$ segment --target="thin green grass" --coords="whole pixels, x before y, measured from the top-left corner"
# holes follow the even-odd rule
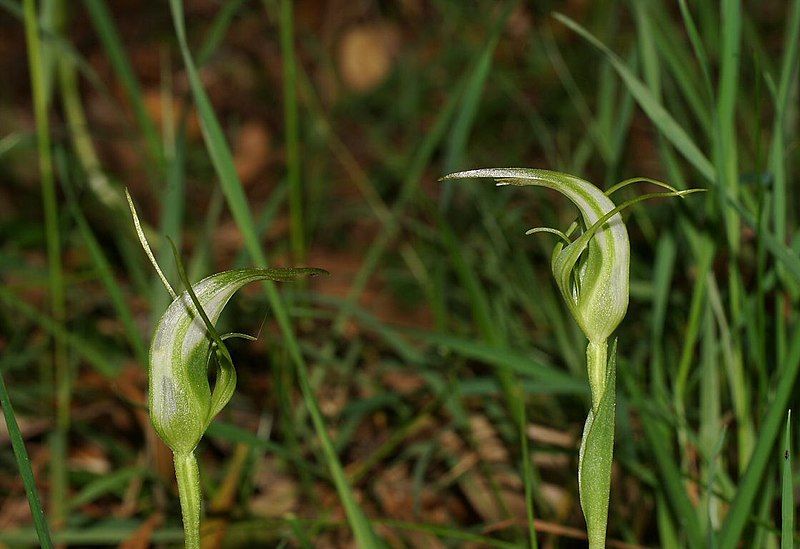
[[[186,196],[185,189],[186,184],[185,169],[187,112],[185,108],[178,119],[174,107],[171,68],[167,55],[163,55],[161,86],[162,131],[161,138],[166,179],[159,194],[161,205],[158,232],[160,238],[155,260],[161,265],[168,280],[176,275],[176,268],[170,248],[167,244],[169,238],[180,247],[182,240]],[[169,304],[169,295],[165,294],[161,281],[153,277],[150,290],[151,324],[155,326],[159,315]]]
[[[290,0],[279,0],[279,27],[282,68],[282,91],[284,130],[284,139],[285,143],[290,231],[289,235],[292,258],[295,263],[303,263],[306,255],[306,231],[304,217],[304,185],[301,179],[299,117],[297,98],[297,81],[298,63],[295,50],[294,29],[294,2]],[[290,396],[294,377],[290,368],[276,368],[274,375],[283,423],[282,427],[291,447],[296,451],[301,447],[295,431],[290,423],[292,417]],[[308,477],[301,474],[306,489],[309,485]]]
[[[699,173],[712,185],[716,184],[715,170],[713,165],[684,130],[642,82],[630,70],[619,57],[581,26],[564,15],[556,13],[554,17],[580,35],[597,48],[607,57],[640,106],[660,131]],[[795,254],[770,231],[763,235],[764,242],[772,254],[781,261],[796,280],[800,280],[800,258]],[[719,190],[725,197],[725,208],[732,207],[746,224],[753,228],[757,227],[755,217],[723,187]]]
[[[58,60],[59,89],[73,146],[76,154],[86,175],[88,186],[101,203],[111,210],[120,210],[124,204],[120,193],[111,183],[102,168],[95,148],[92,141],[86,117],[80,97],[78,81],[78,73],[75,66],[69,58],[61,55]]]
[[[786,143],[791,131],[787,123],[787,112],[790,90],[796,83],[800,53],[800,1],[795,0],[791,5],[784,40],[784,55],[782,59],[779,81],[775,101],[775,114],[772,133],[772,141],[769,152],[769,167],[773,178],[772,203],[772,221],[776,238],[785,243],[787,236],[787,219],[789,212],[789,195],[787,191]],[[780,295],[776,306],[775,323],[775,356],[783,357],[787,347],[785,318],[782,313],[788,301],[784,295]],[[778,270],[779,275],[787,279],[782,270]],[[796,295],[797,285],[795,280],[794,287]],[[793,129],[794,135],[797,136],[797,130]]]
[[[452,88],[446,103],[441,109],[433,124],[411,156],[396,199],[390,210],[390,216],[366,253],[363,264],[356,275],[349,291],[345,305],[341,310],[335,324],[336,331],[340,334],[354,306],[360,298],[380,261],[400,230],[400,219],[411,201],[416,196],[422,175],[430,160],[444,138],[453,121],[460,111],[469,113],[470,107],[469,94],[475,94],[482,84],[482,71],[488,70],[487,54],[485,53],[473,62],[470,68]],[[496,36],[509,12],[505,12],[493,23],[493,31],[485,42],[484,51],[493,51],[497,43]],[[469,131],[469,117],[466,116],[462,131]],[[468,93],[466,103],[462,102],[463,95]]]
[[[763,476],[769,462],[769,458],[779,433],[781,422],[793,392],[800,368],[800,326],[793,335],[792,342],[777,381],[774,395],[760,424],[754,450],[738,486],[735,497],[720,530],[719,545],[720,549],[731,549],[736,546],[746,525],[756,497],[760,490]]]
[[[65,155],[62,151],[58,151],[56,160],[66,196],[68,207],[75,221],[79,232],[88,251],[96,272],[104,287],[124,328],[125,334],[137,360],[144,367],[147,362],[147,352],[145,344],[139,329],[136,325],[133,313],[115,277],[111,263],[103,250],[80,207],[71,182]]]
[[[714,161],[717,185],[724,191],[719,193],[720,209],[723,215],[728,243],[735,258],[740,246],[740,235],[735,212],[726,207],[725,199],[729,197],[735,200],[739,197],[739,184],[737,138],[737,132],[735,126],[735,110],[738,89],[742,18],[740,0],[722,0],[720,11],[720,23],[725,32],[720,33],[721,43],[719,47],[720,69],[717,90],[714,136]],[[744,444],[741,449],[743,458],[750,450],[749,444]],[[735,272],[736,266],[732,263],[730,276],[737,276]],[[734,283],[730,285],[732,292],[738,288]]]
[[[294,4],[293,0],[280,0],[280,38],[283,75],[283,94],[287,175],[289,190],[290,224],[291,228],[290,239],[294,262],[303,262],[305,257],[305,239],[303,207],[303,187],[301,179],[301,171],[299,145],[299,132],[297,96],[297,62],[294,43],[294,23],[293,18]]]
[[[131,65],[120,37],[107,6],[105,0],[84,0],[84,4],[104,49],[131,104],[137,124],[144,137],[146,150],[150,159],[156,168],[156,174],[159,174],[163,161],[162,149],[155,124],[146,109],[140,84]]]
[[[64,328],[63,323],[57,322],[50,316],[33,307],[7,287],[0,286],[0,299],[8,308],[17,312],[31,321],[64,345],[69,347],[91,366],[96,371],[109,379],[119,374],[121,366],[121,355],[115,356],[83,337]]]
[[[781,549],[792,549],[794,546],[794,527],[795,507],[793,483],[792,454],[791,411],[790,409],[787,413],[782,449],[783,451],[781,470]]]
[[[66,315],[65,294],[61,255],[61,242],[55,180],[53,167],[48,112],[47,81],[42,46],[38,29],[38,19],[35,0],[25,0],[24,5],[25,30],[38,146],[39,167],[45,223],[45,239],[47,248],[50,307],[55,324],[63,324]],[[68,497],[67,460],[67,433],[70,422],[70,401],[71,395],[69,365],[62,341],[56,337],[50,365],[43,370],[43,381],[47,387],[53,379],[56,426],[51,437],[50,476],[51,485],[50,500],[53,524],[57,528],[63,525],[66,519],[66,504]]]
[[[1,370],[0,371],[0,404],[2,408],[7,430],[28,501],[37,537],[42,548],[49,549],[53,547],[47,522],[44,515],[30,462],[22,435],[19,428]]]
[[[626,387],[631,395],[632,403],[642,407],[642,413],[646,414],[642,426],[646,440],[652,449],[652,453],[656,463],[656,472],[660,480],[661,485],[679,528],[685,535],[689,547],[698,548],[704,547],[705,543],[701,528],[693,507],[684,488],[684,481],[679,468],[672,458],[671,448],[669,447],[667,426],[660,422],[658,417],[647,409],[645,397],[634,381],[625,376]]]

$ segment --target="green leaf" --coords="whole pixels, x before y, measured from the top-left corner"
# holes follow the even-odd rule
[[[235,372],[226,349],[218,344],[215,355],[224,375],[219,378],[212,395],[207,373],[208,349],[217,331],[212,328],[225,306],[234,293],[246,284],[260,280],[287,281],[311,275],[324,274],[324,270],[311,268],[293,269],[270,268],[266,269],[245,269],[221,272],[206,278],[191,286],[192,295],[186,290],[173,301],[156,326],[149,357],[149,403],[151,420],[158,434],[173,451],[184,454],[192,451],[213,418],[229,400],[235,386]]]
[[[53,547],[47,522],[42,507],[29,457],[25,445],[24,439],[18,425],[10,399],[2,374],[2,368],[0,368],[0,403],[5,421],[8,434],[17,463],[29,505],[39,543],[41,547],[48,549]]]
[[[604,547],[610,491],[611,470],[614,439],[616,396],[615,398],[616,342],[612,345],[606,373],[605,388],[596,410],[590,410],[585,425],[579,455],[578,480],[581,506],[586,520],[590,547]]]

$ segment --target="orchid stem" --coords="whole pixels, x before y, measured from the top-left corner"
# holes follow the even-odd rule
[[[597,342],[590,341],[587,347],[587,365],[592,401],[592,406],[587,419],[581,446],[579,472],[579,483],[581,487],[581,505],[586,519],[588,540],[590,549],[604,549],[607,529],[611,474],[611,464],[613,460],[613,430],[615,410],[615,372],[609,372],[609,368],[615,368],[615,359],[609,363],[607,340]],[[602,428],[600,424],[610,425],[610,432],[603,436],[590,436],[589,432],[597,427]],[[587,491],[592,491],[593,497],[588,496]]]
[[[200,549],[200,543],[201,492],[198,465],[194,453],[184,454],[174,453],[175,472],[177,481],[182,514],[186,549]]]
[[[590,341],[587,346],[587,366],[591,392],[592,404],[592,409],[596,412],[605,389],[607,368],[607,339],[599,342]]]

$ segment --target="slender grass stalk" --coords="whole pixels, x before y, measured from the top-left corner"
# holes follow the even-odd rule
[[[740,0],[722,0],[721,5],[721,27],[726,31],[719,34],[722,41],[720,49],[721,63],[717,100],[714,148],[714,161],[719,188],[727,190],[719,193],[720,209],[723,213],[727,238],[734,256],[738,254],[740,243],[740,235],[739,224],[734,211],[726,207],[725,200],[726,196],[736,199],[739,193],[739,189],[735,119],[735,109],[738,86],[738,78],[742,21]],[[735,269],[735,265],[731,265],[731,269]]]
[[[164,51],[162,56],[161,89],[162,131],[161,138],[166,179],[160,192],[161,204],[158,229],[160,246],[155,252],[158,263],[164,266],[164,274],[168,279],[174,276],[176,271],[167,239],[172,239],[179,247],[182,241],[182,227],[184,216],[185,189],[186,121],[188,116],[187,109],[183,109],[181,117],[176,120],[173,97],[172,68],[168,53]],[[163,291],[162,283],[154,278],[151,284],[150,297],[152,326],[156,323],[161,310],[168,306],[169,301]]]
[[[793,549],[794,545],[794,522],[795,508],[793,484],[792,455],[791,418],[791,409],[787,413],[783,444],[782,447],[783,453],[782,468],[781,515],[781,549]]]
[[[297,62],[294,41],[293,0],[280,0],[280,38],[283,75],[283,98],[285,133],[287,174],[289,186],[289,199],[291,231],[290,235],[294,261],[303,263],[305,255],[305,239],[303,217],[303,190],[300,170],[298,112],[297,99]]]
[[[753,452],[744,474],[740,481],[738,489],[721,528],[718,539],[718,548],[723,549],[732,549],[736,547],[747,524],[753,504],[760,490],[763,477],[769,461],[769,457],[779,433],[780,426],[800,373],[800,326],[797,326],[790,340],[792,343],[787,352],[784,363],[781,368],[774,395],[761,422]]]
[[[769,164],[774,182],[772,202],[773,210],[772,219],[776,238],[785,243],[787,235],[787,214],[789,207],[787,199],[787,161],[786,144],[788,131],[787,110],[792,83],[796,86],[796,78],[800,53],[800,0],[794,0],[790,9],[785,36],[785,53],[782,60],[780,76],[775,103],[775,113],[771,147],[769,153]],[[775,356],[784,356],[786,349],[786,321],[784,313],[787,301],[786,295],[778,294],[775,309]],[[786,278],[784,270],[779,268],[778,273],[781,278]]]
[[[200,48],[197,55],[197,64],[202,67],[210,59],[224,39],[226,33],[238,11],[245,5],[247,0],[232,0],[224,3],[220,8],[209,30],[206,34],[205,41]]]
[[[150,158],[159,172],[164,160],[156,126],[146,109],[140,83],[135,75],[118,32],[104,0],[84,0],[84,4],[100,40],[119,79],[123,89],[133,108],[135,119],[145,139],[145,147]]]
[[[721,65],[720,69],[714,127],[714,162],[719,190],[718,197],[725,224],[728,245],[731,251],[728,267],[728,297],[731,319],[739,318],[742,312],[741,281],[738,264],[741,241],[740,222],[735,210],[727,207],[726,198],[738,199],[739,195],[739,176],[735,111],[739,82],[742,17],[740,0],[724,0],[721,4],[721,27],[726,31],[719,34],[722,41],[720,47]],[[743,353],[736,328],[732,327],[734,331],[731,340],[728,369],[737,412],[737,431],[740,469],[744,469],[752,451],[755,438],[749,406],[748,388],[744,381]]]
[[[36,0],[25,0],[23,7],[26,39],[36,127],[42,195],[45,220],[45,234],[47,250],[50,303],[53,320],[61,325],[65,318],[65,300],[61,258],[58,213],[48,117],[48,105],[41,40],[39,36]],[[68,485],[66,465],[67,433],[70,421],[70,380],[66,350],[60,339],[53,339],[52,369],[46,368],[43,376],[49,384],[50,376],[55,376],[55,399],[56,425],[51,438],[51,503],[53,523],[57,529],[65,522]]]
[[[110,262],[78,203],[76,195],[68,176],[68,169],[65,155],[56,150],[56,161],[67,199],[67,203],[96,271],[108,294],[125,331],[126,336],[138,362],[143,366],[147,363],[147,350],[142,336],[135,322],[133,313],[124,296],[122,290],[114,277],[113,269]]]
[[[89,186],[99,201],[112,210],[119,210],[124,207],[124,202],[118,190],[112,186],[108,178],[103,171],[99,159],[88,130],[88,125],[79,92],[77,71],[73,62],[65,56],[60,56],[58,61],[59,89],[70,134],[75,152],[88,179]]]
[[[656,463],[656,471],[677,524],[686,537],[687,546],[694,549],[700,549],[707,546],[697,515],[685,489],[685,480],[680,469],[673,456],[673,452],[665,435],[666,427],[663,423],[663,417],[651,409],[651,403],[644,395],[635,382],[631,381],[625,385],[631,395],[632,404],[639,406],[646,420],[642,422],[642,429],[650,447]]]
[[[109,94],[108,88],[104,84],[88,60],[80,54],[70,42],[64,39],[47,26],[39,22],[38,27],[40,36],[42,40],[50,45],[62,56],[67,57],[79,68],[81,73],[89,80],[96,89],[107,95]],[[0,0],[0,8],[24,23],[24,8],[22,3],[18,0]]]
[[[284,125],[285,156],[287,176],[290,228],[290,239],[292,258],[295,263],[303,263],[306,253],[306,240],[304,224],[304,199],[299,150],[299,119],[297,97],[297,78],[298,66],[295,49],[294,28],[294,0],[279,0],[279,27],[282,69],[282,82]],[[291,408],[291,388],[293,381],[292,368],[280,367],[274,369],[274,376],[278,397],[282,431],[286,436],[289,447],[299,451],[299,442],[295,431],[290,424],[292,415]],[[309,477],[301,471],[301,479],[305,487],[309,486]],[[278,363],[286,364],[285,358]]]
[[[0,404],[2,408],[7,430],[25,490],[39,543],[43,548],[48,549],[53,547],[47,522],[42,508],[29,457],[14,412],[2,373],[0,368]]]
[[[7,288],[0,285],[0,300],[8,307],[13,309],[36,324],[53,337],[72,349],[99,373],[107,378],[112,378],[118,375],[120,371],[120,365],[113,360],[109,360],[108,355],[89,341],[72,332],[65,330],[63,324],[55,322],[53,318],[39,311],[27,303],[23,298],[19,297]]]

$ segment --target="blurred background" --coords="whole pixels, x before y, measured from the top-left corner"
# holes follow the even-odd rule
[[[258,334],[257,341],[230,340],[239,378],[238,391],[197,448],[206,505],[204,544],[209,547],[352,547],[353,537],[308,409],[319,406],[349,487],[375,531],[393,547],[515,547],[527,544],[530,524],[541,547],[583,547],[586,539],[577,488],[577,449],[590,400],[585,370],[585,341],[560,298],[548,266],[555,238],[523,232],[541,225],[566,229],[578,213],[564,198],[543,189],[496,188],[488,181],[436,182],[445,173],[468,168],[514,166],[548,168],[578,175],[603,188],[638,175],[710,192],[635,206],[625,214],[632,244],[630,307],[618,335],[617,430],[609,520],[609,547],[768,547],[793,539],[795,471],[787,442],[798,428],[786,424],[800,362],[797,59],[800,1],[493,1],[196,0],[180,2],[1,0],[0,11],[0,367],[55,540],[70,546],[178,547],[183,537],[170,456],[151,429],[146,409],[147,355],[152,328],[170,301],[138,244],[123,192],[129,188],[159,262],[175,287],[181,287],[166,237],[177,243],[192,281],[222,270],[261,264],[324,267],[331,276],[279,285],[281,302],[290,316],[305,368],[298,368],[261,285],[240,292],[219,322],[222,330]],[[6,424],[0,428],[0,545],[36,546],[36,533]],[[188,52],[208,98],[197,98],[180,46],[184,21]],[[616,193],[616,203],[655,189],[645,184]]]

